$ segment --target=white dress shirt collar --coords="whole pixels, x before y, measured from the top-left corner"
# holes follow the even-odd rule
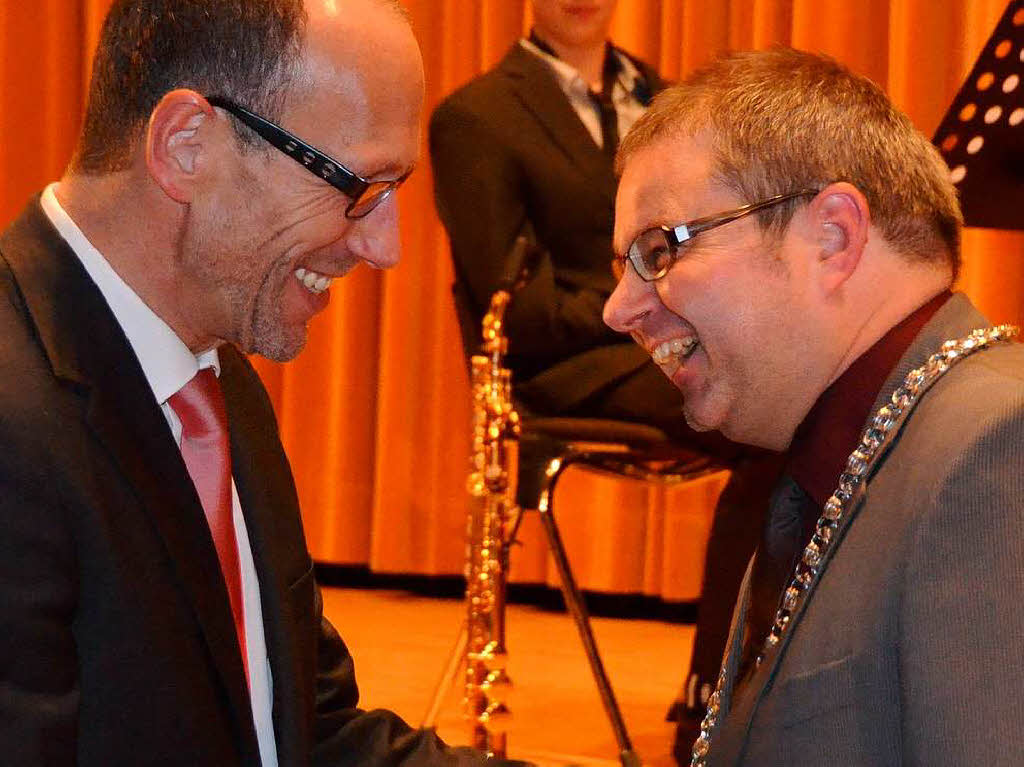
[[[603,147],[604,139],[599,107],[592,96],[589,85],[574,67],[562,60],[542,50],[528,39],[520,39],[520,46],[549,66],[562,92],[597,146]],[[646,109],[646,100],[639,95],[647,90],[639,70],[629,58],[613,47],[613,53],[620,61],[620,69],[612,89],[611,100],[617,114],[618,136],[625,136]]]
[[[522,47],[545,61],[552,69],[563,91],[580,95],[587,95],[593,90],[576,69],[565,61],[544,51],[527,38],[521,38],[519,42]],[[620,64],[620,68],[615,88],[612,95],[613,101],[617,104],[632,97],[641,74],[631,59],[613,47],[613,52]]]
[[[116,272],[61,206],[55,195],[57,183],[46,186],[41,198],[41,205],[46,215],[77,256],[103,296],[127,338],[140,364],[157,402],[162,405],[203,368],[213,367],[218,376],[220,371],[218,352],[215,348],[195,356],[170,327],[158,316],[148,306]]]

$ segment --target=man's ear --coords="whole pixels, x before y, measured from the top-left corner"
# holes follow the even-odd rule
[[[831,295],[856,271],[864,252],[870,228],[870,211],[865,197],[856,187],[846,182],[838,182],[827,185],[812,201],[808,209],[812,231],[812,240],[817,244],[818,258],[816,265],[818,283],[824,295]]]
[[[202,153],[210,148],[206,145],[214,138],[209,128],[215,115],[213,107],[199,94],[189,89],[177,89],[164,95],[151,112],[146,135],[145,158],[149,174],[170,198],[180,203],[190,203],[193,196]]]

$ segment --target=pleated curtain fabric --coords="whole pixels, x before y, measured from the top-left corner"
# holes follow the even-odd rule
[[[367,565],[378,571],[447,574],[461,573],[469,438],[469,388],[451,296],[452,270],[445,234],[435,214],[425,145],[420,166],[400,193],[403,263],[387,273],[360,269],[334,284],[329,310],[312,322],[307,350],[286,366],[255,360],[277,410],[282,435],[295,475],[310,547],[316,560]],[[621,0],[613,20],[612,39],[655,66],[669,79],[678,79],[726,49],[762,48],[779,43],[827,53],[878,82],[927,136],[933,132],[1003,11],[1007,0],[669,0]],[[0,3],[0,226],[7,226],[31,195],[60,176],[72,152],[84,104],[90,58],[109,0],[40,0]],[[638,591],[674,599],[695,599],[700,593],[703,540],[716,493],[700,487],[696,499],[676,489],[657,492],[569,472],[556,499],[563,531],[581,586],[606,590]],[[423,51],[427,85],[424,120],[443,96],[495,64],[531,23],[527,0],[404,0]],[[958,284],[994,322],[1024,322],[1024,235],[1006,232],[967,229],[964,236],[964,267]],[[539,526],[528,520],[512,569],[517,580],[544,581],[553,578]]]

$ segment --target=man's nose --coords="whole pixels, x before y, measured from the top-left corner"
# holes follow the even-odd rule
[[[643,320],[651,311],[653,303],[657,298],[653,283],[646,282],[640,279],[631,264],[627,261],[624,273],[604,307],[603,320],[610,327],[618,332],[629,333],[638,330]]]
[[[398,207],[397,199],[392,195],[364,217],[351,223],[347,245],[348,251],[374,268],[385,269],[396,266],[400,258],[400,237]]]

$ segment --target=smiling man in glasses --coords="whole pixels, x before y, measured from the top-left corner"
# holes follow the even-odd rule
[[[360,712],[351,657],[323,613],[292,482],[268,397],[243,352],[290,360],[305,344],[308,321],[328,304],[330,282],[362,264],[385,269],[399,259],[395,189],[410,174],[417,157],[424,76],[419,51],[404,11],[391,0],[115,0],[102,29],[79,148],[65,177],[45,190],[0,239],[0,688],[0,763],[22,767],[246,767],[482,764],[481,753],[445,748],[432,733],[414,731],[389,711]]]
[[[617,287],[605,307],[605,321],[636,339],[683,394],[688,421],[697,429],[719,430],[731,439],[787,453],[784,475],[772,499],[763,536],[740,593],[723,671],[692,754],[694,765],[910,765],[1013,764],[1024,751],[1019,718],[1024,702],[1024,672],[1018,658],[1024,615],[1017,595],[1024,583],[1024,349],[1011,341],[1017,329],[991,326],[964,295],[949,290],[959,267],[961,217],[948,170],[934,149],[876,86],[825,57],[776,49],[725,57],[658,97],[620,147],[615,233]]]

